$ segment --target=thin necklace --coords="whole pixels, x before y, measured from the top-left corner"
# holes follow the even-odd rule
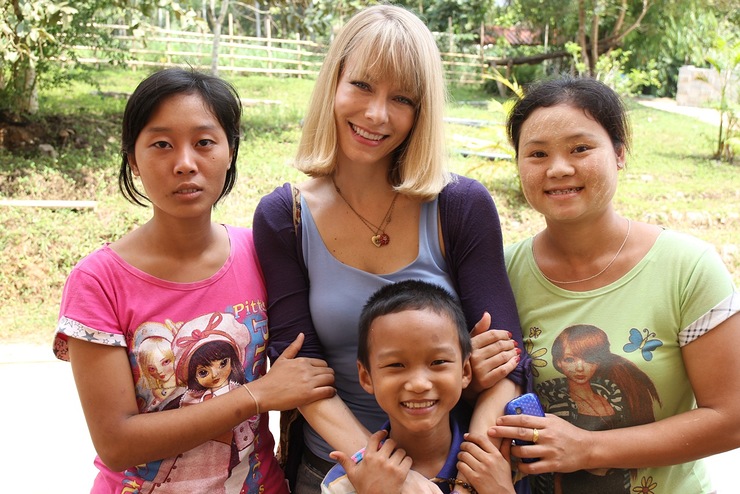
[[[342,194],[340,189],[337,185],[332,174],[331,179],[335,189],[338,194],[351,210],[373,234],[370,241],[377,247],[382,247],[386,245],[390,242],[390,237],[385,231],[392,219],[392,212],[399,194],[400,193],[396,192],[386,213],[379,226],[376,226],[357,212]]]
[[[613,264],[622,251],[629,237],[631,228],[631,220],[627,219],[627,233],[621,245],[616,253],[609,263],[600,271],[594,275],[583,279],[572,281],[561,281],[548,277],[540,268],[540,273],[549,281],[553,283],[566,285],[571,284],[575,284],[589,281],[601,275]],[[534,248],[534,240],[532,246],[532,252],[535,263],[539,268],[539,263],[536,256]]]

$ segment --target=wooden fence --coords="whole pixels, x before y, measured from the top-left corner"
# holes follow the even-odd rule
[[[96,27],[108,29],[119,46],[106,52],[94,46],[75,46],[80,62],[88,64],[109,64],[114,59],[121,60],[134,70],[139,67],[152,66],[162,67],[188,65],[201,70],[210,70],[211,66],[214,35],[208,32],[188,31],[178,31],[165,28],[151,27],[145,32],[132,33],[127,25],[100,25]],[[327,46],[297,37],[293,39],[272,38],[268,28],[262,38],[234,35],[231,21],[227,33],[219,36],[218,72],[253,73],[299,77],[313,77],[317,75],[326,51]],[[482,84],[488,69],[488,62],[484,57],[474,54],[443,52],[442,60],[448,82],[458,84]],[[448,38],[448,34],[439,34],[440,38]]]

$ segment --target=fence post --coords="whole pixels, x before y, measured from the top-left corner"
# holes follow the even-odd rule
[[[268,13],[265,19],[265,28],[267,40],[268,54],[269,61],[268,62],[268,69],[270,69],[269,76],[272,77],[272,67],[273,69],[272,60],[272,53],[271,49],[272,45],[271,36],[271,15],[272,14]]]
[[[481,21],[480,34],[480,39],[479,50],[480,54],[481,74],[481,83],[485,82],[485,51],[484,53],[485,45],[485,25],[483,21]]]
[[[298,69],[299,71],[298,78],[302,78],[302,74],[299,72],[303,70],[302,61],[302,44],[300,43],[301,39],[300,33],[296,33],[296,37],[298,54],[297,56],[298,60]]]
[[[234,31],[233,14],[229,12],[228,16],[228,20],[229,52],[229,57],[230,61],[229,65],[231,68],[232,75],[234,73],[233,68],[234,70]]]
[[[165,10],[165,23],[166,29],[168,32],[166,47],[166,62],[168,66],[171,62],[170,50],[171,46],[169,42],[170,19],[170,15],[169,10]]]
[[[453,63],[450,66],[449,70],[451,73],[450,81],[456,81],[457,77],[457,67],[455,63],[457,60],[454,54],[453,26],[452,21],[452,17],[448,15],[448,52]]]

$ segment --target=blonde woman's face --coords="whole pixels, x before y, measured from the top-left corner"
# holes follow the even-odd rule
[[[359,70],[353,57],[349,57],[338,82],[335,98],[334,112],[337,130],[339,162],[363,163],[389,167],[395,150],[404,142],[411,132],[415,119],[417,103],[413,98],[392,81],[378,74],[363,75]]]

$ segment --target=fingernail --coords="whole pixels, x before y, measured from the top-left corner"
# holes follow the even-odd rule
[[[514,335],[510,332],[506,332],[508,333],[508,337],[511,339],[513,336]]]
[[[523,352],[522,351],[520,348],[515,348],[515,350],[518,356],[519,355]]]
[[[515,340],[513,340],[513,342],[516,348],[517,346],[518,348],[518,342]]]

